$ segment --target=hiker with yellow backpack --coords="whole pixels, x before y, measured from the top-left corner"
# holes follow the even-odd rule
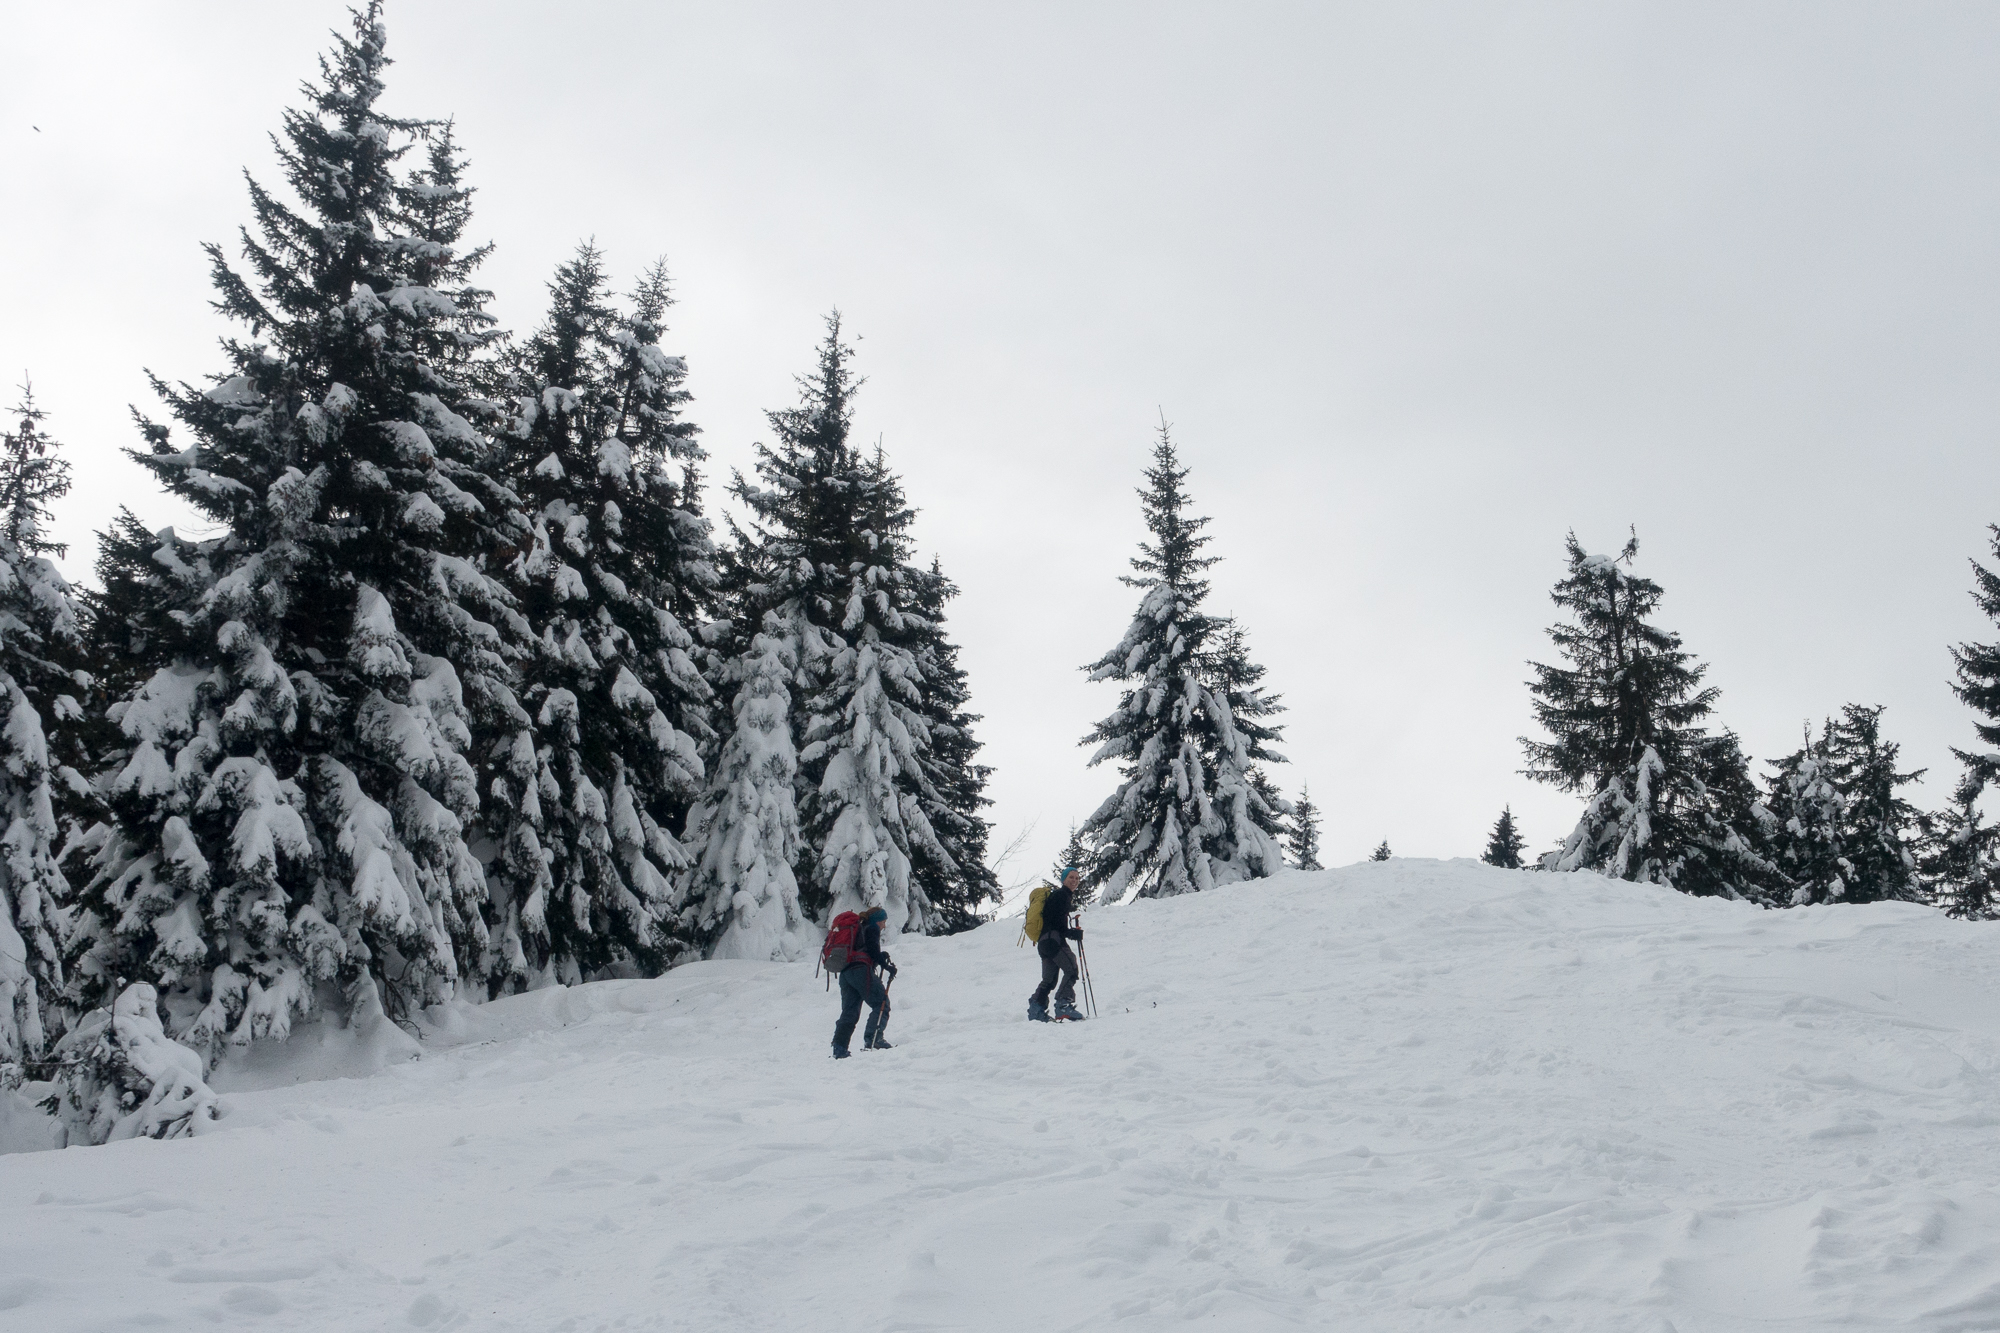
[[[1053,989],[1055,1003],[1054,1020],[1082,1021],[1084,1016],[1074,1005],[1079,966],[1069,941],[1083,941],[1082,929],[1072,924],[1076,891],[1080,886],[1080,874],[1074,865],[1063,869],[1059,887],[1040,886],[1030,894],[1024,930],[1028,938],[1034,940],[1041,965],[1041,982],[1027,1003],[1029,1020],[1049,1022],[1052,1017],[1048,1004]]]

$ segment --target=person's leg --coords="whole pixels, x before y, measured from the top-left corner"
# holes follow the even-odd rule
[[[866,1000],[872,1010],[864,1033],[864,1047],[871,1047],[881,1041],[891,1010],[887,989],[871,970],[869,988],[866,995]]]
[[[1068,944],[1064,941],[1051,965],[1045,968],[1045,974],[1051,973],[1059,966],[1062,978],[1060,987],[1054,992],[1057,1011],[1074,1007],[1075,989],[1078,978],[1078,966],[1074,953]]]
[[[1055,987],[1058,973],[1057,957],[1052,953],[1041,952],[1041,981],[1031,998],[1031,1007],[1046,1007],[1051,990]]]
[[[858,1021],[863,999],[863,989],[869,970],[858,965],[844,970],[838,975],[842,1006],[833,1036],[833,1046],[838,1051],[844,1052],[848,1050],[851,1037]]]

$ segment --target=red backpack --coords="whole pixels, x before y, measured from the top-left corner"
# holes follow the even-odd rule
[[[830,975],[837,974],[853,961],[860,961],[859,938],[862,927],[862,918],[854,911],[844,911],[833,918],[820,955],[820,964]]]

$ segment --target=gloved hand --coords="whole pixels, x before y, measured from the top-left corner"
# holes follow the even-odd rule
[[[880,957],[880,963],[882,967],[893,975],[898,971],[890,956],[885,951]]]

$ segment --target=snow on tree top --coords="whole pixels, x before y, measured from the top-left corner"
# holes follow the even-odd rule
[[[449,318],[460,313],[457,302],[448,296],[428,287],[398,286],[389,290],[384,298],[388,306],[409,319]]]
[[[265,401],[264,396],[256,389],[250,376],[238,375],[229,378],[206,391],[203,396],[218,405],[232,407],[260,407]]]
[[[645,371],[656,378],[663,378],[671,374],[684,374],[687,370],[685,359],[679,356],[671,356],[666,354],[655,345],[647,345],[640,348],[639,355]]]
[[[597,466],[600,475],[614,478],[622,483],[630,480],[632,454],[629,447],[615,437],[605,438],[597,450]],[[610,516],[611,506],[607,506],[607,520]]]

